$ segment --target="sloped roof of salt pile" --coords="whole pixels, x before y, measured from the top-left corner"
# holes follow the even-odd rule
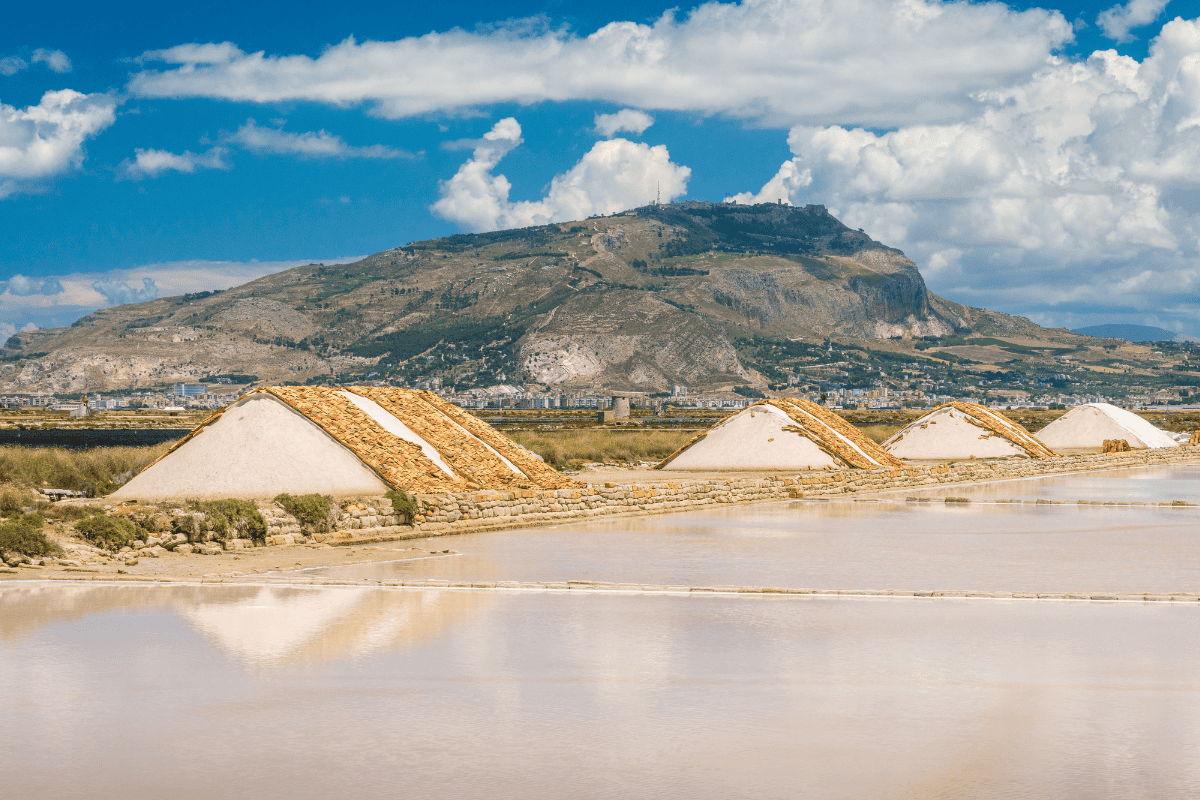
[[[474,417],[429,392],[383,387],[264,387],[248,393],[227,408],[214,414],[113,495],[115,499],[268,498],[283,492],[295,494],[318,493],[339,496],[381,494],[392,488],[419,493],[518,488],[566,488],[580,485],[546,465],[541,459]]]
[[[798,469],[848,466],[869,469],[898,466],[900,462],[839,416],[819,405],[805,400],[785,398],[757,402],[717,423],[707,431],[694,438],[655,468],[665,470],[733,470]]]
[[[1081,450],[1102,448],[1105,439],[1123,439],[1134,449],[1152,449],[1178,446],[1178,442],[1168,433],[1158,428],[1143,418],[1127,410],[1105,403],[1089,403],[1072,409],[1037,433],[1036,438],[1048,446],[1061,450]]]
[[[1024,427],[982,405],[956,401],[936,408],[902,429],[883,444],[884,448],[894,456],[909,460],[934,460],[1017,457],[1050,458],[1057,454],[1033,437]]]

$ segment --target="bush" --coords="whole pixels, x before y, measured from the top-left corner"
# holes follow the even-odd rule
[[[287,494],[281,494],[273,498],[275,502],[296,519],[304,526],[317,531],[326,531],[330,529],[332,501],[331,497],[318,494],[310,494],[298,496],[294,496]]]
[[[385,495],[391,502],[394,513],[406,524],[411,524],[417,512],[417,506],[414,498],[403,491],[397,490],[390,490]]]
[[[0,446],[0,483],[11,483],[23,486],[44,486],[85,492],[92,497],[108,494],[146,467],[170,447],[171,442],[159,445],[144,447],[117,447],[70,450],[63,448],[34,448],[14,446]]]
[[[37,514],[23,514],[12,517],[0,527],[0,550],[32,557],[41,557],[59,552],[59,547],[45,536],[42,529],[46,520]]]
[[[122,517],[106,517],[102,513],[80,521],[76,523],[75,528],[83,538],[97,546],[103,547],[111,551],[116,551],[125,546],[138,537],[141,533],[140,529],[129,520]]]
[[[231,532],[240,535],[232,538],[249,538],[255,540],[264,540],[267,527],[265,521],[254,502],[248,500],[226,499],[225,500],[201,502],[192,504],[193,509],[203,512],[205,516],[205,529],[212,532],[215,538],[222,540],[230,538]]]
[[[56,503],[48,506],[45,511],[45,516],[53,519],[72,520],[84,519],[96,515],[103,515],[103,510],[93,506],[88,506],[68,505],[60,503]]]
[[[694,434],[690,431],[581,428],[546,431],[505,431],[514,441],[541,457],[547,464],[557,469],[580,466],[585,462],[619,461],[623,462],[646,461],[661,461],[685,443]]]
[[[10,484],[0,487],[0,515],[9,516],[22,511],[26,507],[34,504],[34,498],[28,490]]]

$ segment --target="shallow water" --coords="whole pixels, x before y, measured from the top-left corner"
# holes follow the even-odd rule
[[[918,798],[941,797],[1188,798],[1200,794],[1200,603],[1177,604],[516,591],[288,586],[282,573],[264,585],[214,586],[5,583],[0,592],[0,793],[19,798],[404,797],[522,798]],[[1197,591],[1200,587],[1200,508],[988,504],[989,486],[945,491],[975,498],[970,504],[883,502],[782,503],[431,540],[463,555],[404,563],[330,568],[312,575],[782,586],[1057,591]],[[1196,470],[1168,469],[1007,483],[994,497],[1133,499],[1195,499]]]
[[[591,522],[424,540],[425,546],[454,549],[462,554],[451,558],[332,567],[304,574],[334,578],[547,581],[583,580],[674,585],[727,585],[866,590],[1170,593],[1200,591],[1200,508],[1126,507],[987,503],[988,498],[1119,498],[1158,502],[1162,497],[1200,502],[1200,466],[1097,473],[943,489],[939,496],[973,497],[970,504],[904,503],[904,495],[880,502],[796,502],[720,508],[695,512]]]
[[[538,798],[581,797],[684,798],[1189,797],[1200,788],[1200,608],[1170,605],[478,592],[370,588],[7,586],[0,594],[0,776],[6,796],[27,798],[392,797]]]

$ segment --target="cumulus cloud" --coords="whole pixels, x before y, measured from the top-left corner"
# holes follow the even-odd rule
[[[935,290],[972,304],[1016,310],[1050,320],[1068,307],[1120,308],[1141,314],[1168,313],[1196,330],[1200,325],[1200,134],[1200,21],[1175,20],[1165,25],[1143,63],[1110,51],[1096,52],[1084,63],[1055,60],[1024,84],[980,94],[984,109],[972,119],[942,125],[912,125],[881,133],[838,126],[795,126],[788,137],[793,156],[760,192],[729,198],[741,202],[824,203],[849,226],[858,227],[917,258]]]
[[[1145,26],[1155,21],[1166,6],[1170,0],[1129,0],[1123,5],[1116,5],[1101,12],[1095,21],[1107,37],[1118,42],[1124,42],[1132,40],[1130,33],[1132,29]]]
[[[251,118],[235,132],[221,139],[255,153],[287,154],[311,157],[325,157],[389,159],[414,158],[413,154],[407,151],[380,145],[363,146],[359,147],[348,145],[342,137],[331,134],[325,131],[294,133],[277,128],[259,127]]]
[[[156,178],[171,171],[192,174],[199,170],[208,169],[229,170],[231,166],[226,157],[228,153],[226,148],[217,146],[199,154],[188,151],[178,154],[167,151],[154,149],[135,149],[135,159],[122,162],[120,169],[120,174],[131,180],[140,180],[144,178]]]
[[[115,122],[116,101],[108,94],[84,94],[68,89],[45,93],[38,105],[20,109],[0,103],[0,199],[28,188],[39,180],[65,172],[80,165],[84,157],[83,143]]]
[[[135,95],[150,97],[205,97],[247,102],[307,101],[340,105],[369,102],[379,116],[398,118],[506,102],[594,100],[644,108],[727,114],[773,124],[855,124],[878,126],[959,119],[976,112],[975,92],[1027,78],[1054,50],[1073,39],[1072,26],[1058,12],[1035,9],[1017,11],[1001,3],[944,2],[937,0],[745,0],[740,3],[708,2],[681,18],[669,11],[651,25],[614,21],[587,37],[545,28],[526,20],[468,31],[456,30],[388,42],[344,40],[316,57],[243,52],[232,43],[185,45],[143,55],[143,63],[166,62],[168,69],[146,69],[132,76],[128,89]]]
[[[158,298],[159,290],[154,279],[150,277],[142,277],[142,288],[134,288],[122,280],[112,277],[106,277],[92,282],[92,288],[103,296],[109,305],[119,305],[145,302]]]
[[[595,114],[595,131],[608,138],[612,138],[617,132],[628,132],[639,136],[654,123],[654,117],[643,111],[632,109],[624,109],[612,114]]]
[[[32,59],[32,63],[45,63],[54,73],[69,73],[72,69],[72,64],[68,56],[61,50],[38,49],[33,52]]]
[[[660,145],[654,147],[620,138],[599,142],[570,170],[553,178],[548,194],[539,201],[509,202],[510,182],[502,175],[493,175],[492,171],[506,154],[522,143],[520,124],[515,119],[507,118],[496,123],[477,145],[472,156],[451,179],[442,184],[440,200],[430,208],[435,213],[471,231],[483,231],[539,225],[557,221],[580,219],[597,214],[608,214],[650,203],[660,189],[664,200],[684,195],[690,174],[690,168],[672,163],[666,146]]]
[[[57,295],[64,291],[61,283],[56,277],[39,278],[30,278],[16,273],[4,285],[4,290],[16,296],[25,297],[32,295]]]

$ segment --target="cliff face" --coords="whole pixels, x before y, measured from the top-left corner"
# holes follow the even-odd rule
[[[841,224],[822,207],[746,206],[690,202],[584,221],[419,242],[334,268],[309,264],[223,292],[163,299],[99,311],[66,328],[14,335],[0,352],[0,392],[118,390],[241,374],[272,382],[381,379],[410,380],[434,376],[463,387],[523,379],[551,385],[660,390],[679,383],[703,389],[760,381],[738,358],[736,340],[746,337],[861,340],[945,335],[957,331],[1012,331],[1035,336],[1041,329],[1024,319],[960,306],[928,292],[915,264],[901,253]]]

